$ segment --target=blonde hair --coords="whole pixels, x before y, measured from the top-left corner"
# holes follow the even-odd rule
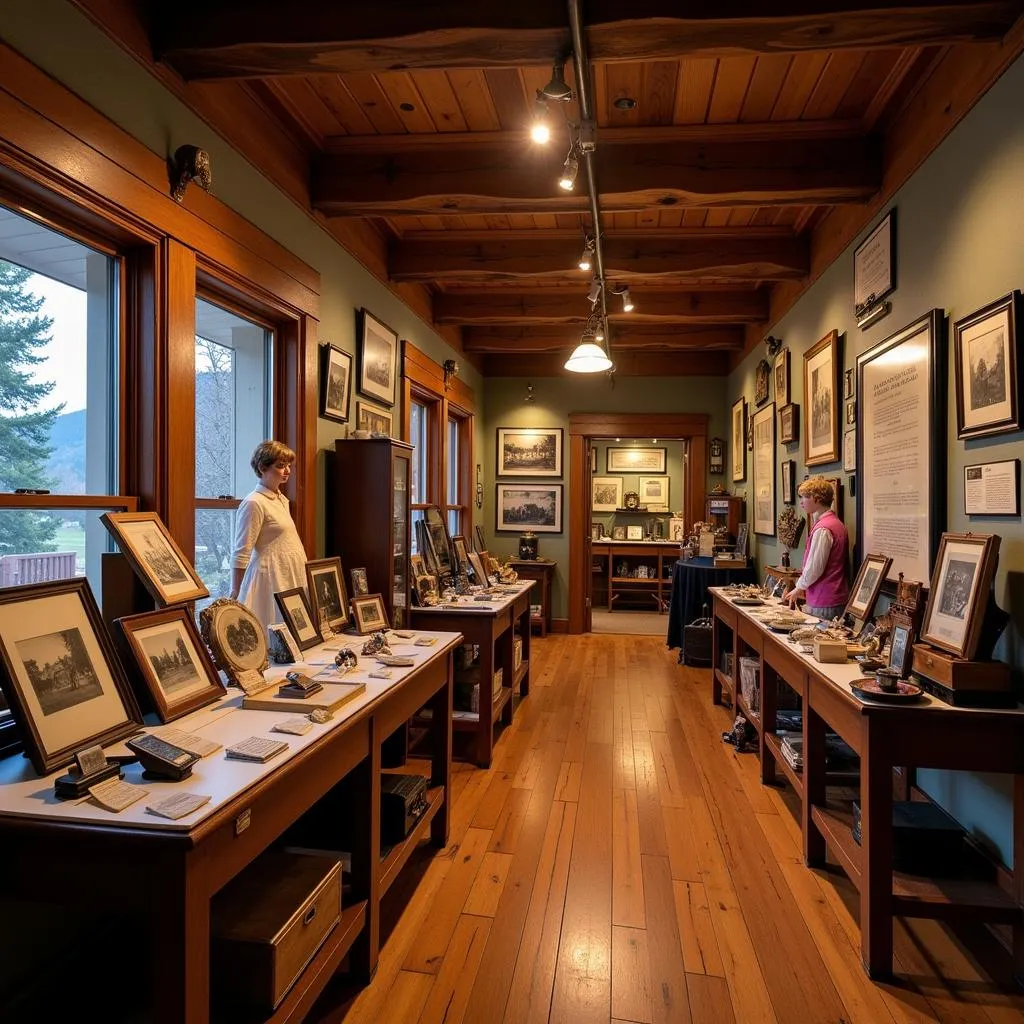
[[[250,463],[257,477],[261,477],[265,471],[278,463],[292,464],[296,457],[294,451],[284,444],[275,440],[265,440],[257,446],[251,458]]]
[[[824,477],[818,476],[809,478],[799,485],[797,493],[801,496],[810,496],[826,508],[830,508],[834,502],[835,496],[833,485]]]

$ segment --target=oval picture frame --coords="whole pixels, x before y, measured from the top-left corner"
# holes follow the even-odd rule
[[[200,631],[217,667],[224,671],[230,681],[239,685],[253,672],[261,674],[269,665],[267,636],[262,623],[251,610],[239,602],[230,598],[220,598],[200,612]]]

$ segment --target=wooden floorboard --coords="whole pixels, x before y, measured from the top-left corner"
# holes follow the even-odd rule
[[[1024,1021],[1024,996],[1008,987],[1008,958],[990,940],[980,956],[943,923],[899,920],[895,930],[895,979],[883,985],[870,981],[861,967],[857,893],[835,866],[810,870],[803,865],[797,803],[788,787],[762,787],[756,754],[741,754],[720,740],[733,715],[711,704],[709,672],[680,666],[660,637],[591,634],[533,639],[530,692],[498,739],[490,771],[460,762],[453,767],[452,837],[443,851],[421,850],[395,886],[397,922],[386,937],[375,978],[360,992],[334,982],[308,1019],[316,1024],[588,1024],[688,1022],[695,1024],[922,1024],[927,1021],[990,1024]]]

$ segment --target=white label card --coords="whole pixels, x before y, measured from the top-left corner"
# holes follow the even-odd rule
[[[147,811],[159,816],[174,820],[179,819],[193,812],[210,801],[211,796],[192,793],[176,793],[147,805]]]
[[[90,788],[89,793],[92,798],[104,808],[115,813],[122,811],[147,795],[149,791],[140,787],[131,785],[115,777],[104,781]]]

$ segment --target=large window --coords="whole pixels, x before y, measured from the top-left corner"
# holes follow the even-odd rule
[[[195,372],[196,492],[195,565],[213,600],[229,594],[231,579],[230,559],[234,528],[234,510],[256,482],[249,460],[257,444],[272,435],[273,412],[272,401],[273,332],[267,327],[199,297],[196,301]]]
[[[447,430],[446,491],[446,509],[450,534],[454,536],[465,534],[469,528],[469,499],[467,491],[469,486],[469,453],[471,446],[471,439],[469,435],[469,418],[449,408]]]

